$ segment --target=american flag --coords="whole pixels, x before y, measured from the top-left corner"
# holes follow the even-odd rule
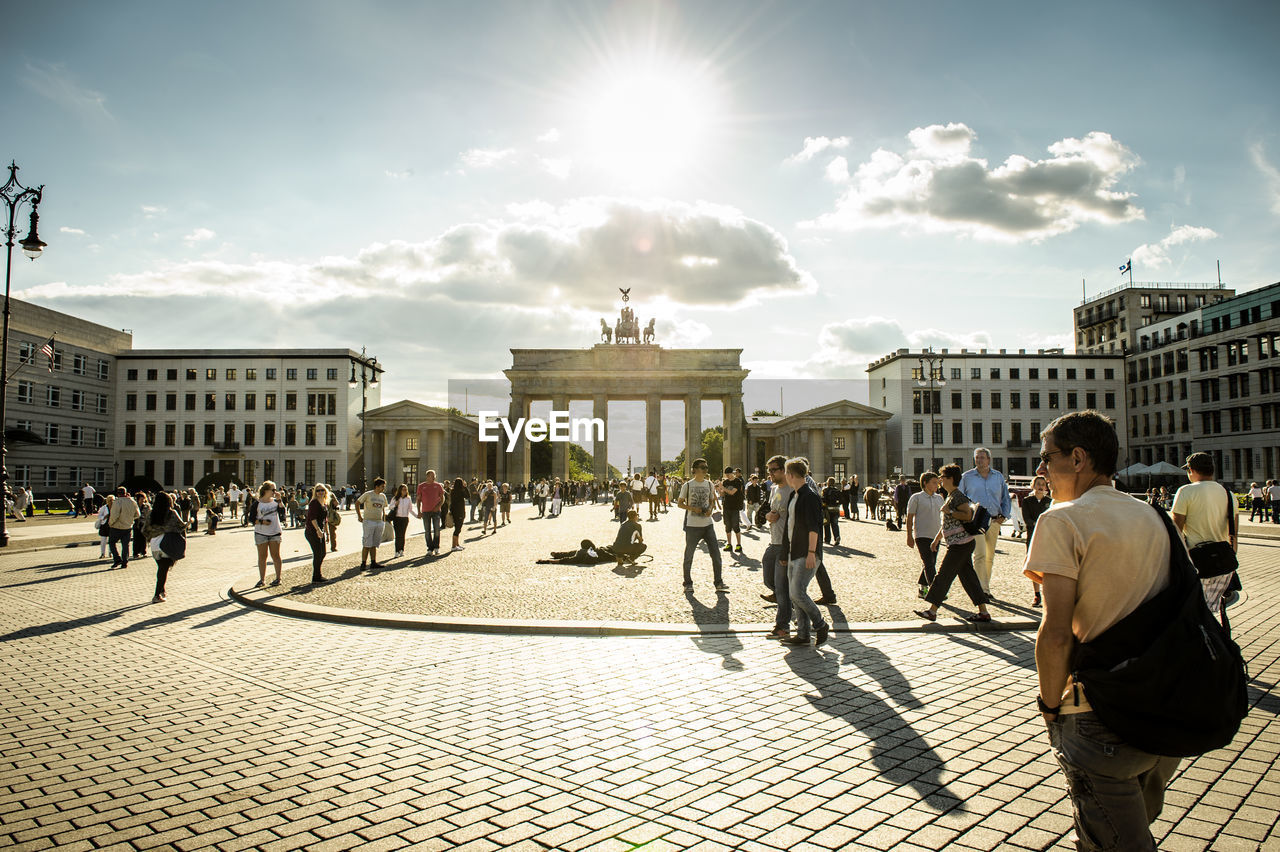
[[[48,360],[48,370],[52,373],[54,370],[54,351],[50,340],[41,347],[41,352],[47,356]]]

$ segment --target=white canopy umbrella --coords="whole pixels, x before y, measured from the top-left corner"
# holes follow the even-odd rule
[[[1150,466],[1146,472],[1152,475],[1185,475],[1185,470],[1168,462],[1162,461]]]
[[[1125,477],[1148,474],[1152,472],[1153,469],[1141,463],[1135,463],[1117,472],[1117,476]]]

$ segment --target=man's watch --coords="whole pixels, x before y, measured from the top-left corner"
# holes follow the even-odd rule
[[[1060,713],[1061,705],[1054,707],[1049,707],[1041,696],[1037,695],[1037,707],[1042,714],[1050,715],[1056,719]]]

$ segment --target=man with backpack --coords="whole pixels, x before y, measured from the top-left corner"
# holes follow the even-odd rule
[[[1215,481],[1215,465],[1212,455],[1196,451],[1188,456],[1184,465],[1190,482],[1177,490],[1171,510],[1174,523],[1183,534],[1193,560],[1200,570],[1206,603],[1211,613],[1220,613],[1223,596],[1234,574],[1237,544],[1236,499],[1222,485]]]
[[[1095,411],[1080,411],[1061,416],[1044,429],[1038,473],[1048,478],[1055,503],[1039,517],[1027,557],[1025,574],[1043,586],[1044,616],[1037,636],[1035,654],[1040,689],[1037,704],[1048,727],[1049,742],[1067,780],[1079,849],[1155,850],[1149,827],[1162,810],[1165,787],[1179,765],[1179,758],[1149,753],[1125,741],[1095,713],[1084,685],[1074,682],[1071,673],[1081,669],[1072,656],[1078,644],[1093,642],[1171,584],[1171,542],[1159,511],[1113,488],[1111,480],[1118,454],[1118,441],[1112,421]],[[1187,701],[1193,697],[1181,694],[1175,701]]]
[[[975,466],[963,474],[959,487],[976,504],[986,509],[990,519],[989,527],[975,539],[974,568],[984,593],[990,596],[990,582],[1001,525],[1013,514],[1007,481],[1002,473],[992,467],[992,455],[986,447],[978,447],[973,454]]]

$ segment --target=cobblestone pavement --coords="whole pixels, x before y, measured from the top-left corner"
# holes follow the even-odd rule
[[[13,552],[0,559],[0,751],[0,846],[22,849],[528,849],[601,850],[1066,849],[1070,808],[1036,713],[1031,634],[836,634],[823,649],[786,649],[758,637],[586,638],[429,633],[335,625],[271,616],[224,599],[226,586],[250,571],[243,534],[193,539],[190,558],[174,570],[167,604],[148,605],[154,575],[148,560],[114,572],[76,551]],[[1273,686],[1280,675],[1275,543],[1248,543],[1242,550],[1246,598],[1232,614],[1251,672],[1253,709],[1232,746],[1182,764],[1156,829],[1165,850],[1280,848],[1280,704]]]
[[[428,559],[419,521],[412,521],[404,559],[393,559],[391,544],[382,545],[383,572],[357,573],[357,555],[327,560],[327,569],[343,581],[319,588],[308,586],[309,564],[296,563],[278,593],[308,604],[385,612],[490,618],[557,619],[600,619],[675,623],[744,624],[772,623],[776,609],[759,598],[763,587],[760,561],[768,541],[767,533],[748,531],[743,536],[743,553],[720,552],[731,594],[718,596],[712,588],[711,559],[702,545],[693,558],[694,595],[682,591],[683,511],[674,510],[642,525],[648,550],[637,567],[536,565],[552,551],[576,549],[583,538],[611,545],[618,530],[606,505],[567,506],[559,519],[539,519],[527,506],[517,504],[510,524],[484,536],[479,524],[464,526],[462,551]],[[826,560],[839,601],[831,614],[837,622],[918,620],[911,610],[921,607],[915,583],[922,568],[917,553],[905,546],[905,533],[888,533],[882,523],[841,521],[842,547],[827,549]],[[1037,615],[1031,608],[1031,583],[1020,575],[1025,546],[1021,540],[1003,540],[997,550],[993,592],[1009,604],[997,606],[997,617],[1025,619]],[[956,614],[974,611],[957,581],[947,606]],[[717,536],[723,538],[723,525],[717,525]]]

